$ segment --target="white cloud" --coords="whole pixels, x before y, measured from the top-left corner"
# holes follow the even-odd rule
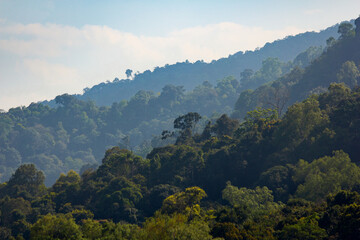
[[[67,87],[77,83],[80,78],[76,70],[70,67],[65,66],[61,64],[54,64],[38,59],[24,59],[24,65],[26,69],[33,76],[29,76],[35,79],[38,79],[38,83],[44,86],[45,85],[50,88],[62,88],[66,89]]]
[[[257,27],[250,27],[228,22],[195,27],[172,32],[166,36],[160,37],[139,36],[110,28],[106,26],[88,25],[81,28],[52,24],[0,24],[0,59],[9,56],[16,60],[14,64],[0,69],[7,78],[0,81],[8,81],[3,85],[11,86],[12,78],[18,78],[17,70],[23,71],[26,76],[28,82],[32,82],[34,87],[30,85],[19,95],[23,104],[30,104],[28,96],[32,96],[30,101],[35,101],[46,98],[53,98],[58,94],[80,92],[84,88],[106,80],[111,80],[115,77],[124,77],[125,69],[130,68],[136,71],[143,71],[154,67],[186,60],[194,61],[202,59],[208,61],[229,55],[241,50],[251,50],[261,46],[268,42],[303,31],[302,29],[290,28],[270,31]],[[0,91],[3,96],[2,103],[7,106],[16,106],[20,101],[12,101],[12,96],[5,96],[7,91]]]
[[[29,24],[27,25],[19,24],[0,26],[0,34],[3,36],[0,40],[0,49],[22,56],[58,57],[65,53],[66,49],[79,46],[82,42],[83,38],[81,32],[77,28],[52,24],[43,25],[41,24]]]
[[[307,9],[309,10],[305,10],[304,13],[305,15],[310,16],[323,13],[323,10],[319,9]]]
[[[39,94],[30,92],[29,93],[20,97],[18,94],[11,94],[13,95],[6,94],[8,95],[1,94],[0,98],[0,102],[1,104],[0,109],[7,111],[10,108],[21,106],[24,106],[24,103],[29,104],[32,102],[34,102],[34,99],[43,100],[45,100],[43,96],[43,94]]]

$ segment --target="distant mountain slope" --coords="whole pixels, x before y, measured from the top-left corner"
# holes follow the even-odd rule
[[[360,82],[360,25],[355,29],[350,29],[341,35],[338,40],[332,39],[332,41],[328,41],[328,45],[322,55],[315,60],[308,66],[304,69],[300,68],[295,68],[288,74],[273,82],[269,82],[259,87],[253,91],[251,90],[243,91],[240,95],[235,107],[233,117],[241,119],[245,116],[247,112],[259,107],[268,108],[278,108],[279,113],[284,113],[287,107],[297,102],[304,101],[310,94],[325,92],[332,82],[344,83],[351,88],[358,86]]]
[[[268,43],[260,49],[254,51],[238,52],[228,57],[207,63],[200,61],[194,63],[186,62],[178,63],[171,65],[166,65],[163,67],[157,67],[152,71],[148,70],[135,76],[133,80],[123,80],[115,79],[113,82],[101,83],[85,90],[84,95],[76,95],[80,100],[93,100],[99,105],[111,105],[112,103],[131,98],[134,94],[140,90],[150,90],[156,92],[160,92],[163,87],[168,84],[181,85],[187,90],[191,90],[198,85],[205,81],[208,81],[213,84],[218,80],[230,75],[238,79],[241,72],[245,69],[251,69],[256,70],[260,68],[263,60],[269,57],[278,58],[282,61],[289,61],[294,59],[296,55],[312,46],[324,46],[327,39],[332,36],[337,38],[338,34],[337,32],[338,24],[319,32],[307,32],[294,36],[290,36],[272,43]]]
[[[185,92],[183,86],[165,85],[159,94],[143,90],[136,93],[131,99],[113,103],[111,107],[95,105],[93,101],[83,101],[66,94],[56,97],[57,107],[51,108],[40,103],[34,103],[27,107],[12,108],[6,113],[0,113],[0,156],[0,181],[7,180],[20,164],[29,162],[34,163],[46,174],[46,184],[53,184],[60,173],[69,171],[71,169],[78,171],[85,165],[99,164],[105,150],[114,146],[130,149],[136,153],[144,156],[153,148],[169,143],[175,139],[162,140],[160,134],[165,129],[172,129],[174,119],[189,112],[197,112],[203,116],[196,129],[200,131],[205,126],[208,120],[215,119],[224,113],[230,114],[240,93],[252,86],[274,81],[297,66],[305,66],[322,53],[323,48],[312,47],[297,56],[293,62],[281,62],[277,59],[271,58],[264,60],[260,69],[252,74],[250,78],[246,75],[251,81],[247,81],[242,78],[238,80],[231,76],[224,78],[215,85],[205,81],[190,91]]]
[[[339,62],[337,65],[314,65],[313,61],[322,53],[324,48],[311,47],[299,54],[293,61],[283,62],[275,58],[267,58],[261,62],[261,68],[257,71],[250,74],[242,74],[240,79],[229,77],[223,78],[214,85],[207,81],[201,83],[191,91],[185,92],[184,87],[171,85],[164,79],[172,79],[190,73],[186,71],[175,70],[182,66],[199,71],[196,66],[204,66],[203,72],[204,76],[212,76],[205,70],[208,66],[221,64],[228,66],[225,61],[229,61],[237,55],[208,64],[202,63],[185,63],[159,68],[151,73],[150,71],[138,76],[134,81],[117,81],[113,83],[104,84],[87,92],[98,91],[98,97],[105,96],[103,89],[109,89],[107,101],[112,99],[110,86],[121,85],[129,92],[135,90],[141,76],[149,75],[148,82],[158,73],[165,74],[166,70],[173,69],[174,78],[169,77],[163,78],[165,82],[158,94],[151,91],[138,91],[128,100],[116,102],[108,106],[98,106],[94,102],[79,100],[75,96],[63,95],[56,97],[57,107],[51,108],[40,103],[34,103],[27,107],[20,107],[11,109],[6,113],[0,113],[0,146],[5,146],[0,148],[0,181],[7,180],[19,165],[25,163],[34,163],[46,174],[46,184],[52,184],[61,172],[66,172],[72,169],[79,170],[83,167],[99,163],[105,150],[114,146],[121,146],[144,156],[153,148],[164,144],[159,136],[164,129],[171,129],[175,118],[189,112],[196,112],[204,116],[197,126],[198,130],[206,126],[208,120],[214,120],[224,113],[230,114],[240,93],[247,89],[262,85],[261,89],[275,89],[276,85],[271,84],[277,79],[285,79],[280,81],[290,87],[299,86],[298,90],[291,92],[292,96],[314,89],[305,81],[297,81],[299,77],[305,76],[303,67],[313,64],[307,68],[322,72],[329,70],[336,71],[330,76],[335,76],[343,62],[349,60],[354,61],[357,66],[360,62],[359,51],[353,51],[354,39],[348,39],[334,40],[332,47],[327,47],[325,57],[319,58]],[[243,107],[252,107],[252,99],[264,99],[262,95],[256,93],[265,93],[261,90],[254,90],[256,94],[240,95],[246,101],[240,102],[241,110],[247,110]],[[262,52],[261,50],[243,54],[239,54],[240,58],[245,55],[253,56]],[[114,95],[118,91],[117,97],[121,99],[125,98],[117,88],[113,87]],[[315,79],[310,81],[314,86],[318,86]],[[277,44],[287,40],[282,40],[272,44]],[[283,75],[291,71],[288,76]],[[152,80],[160,85],[159,81]],[[264,49],[272,45],[268,44]],[[305,86],[300,87],[303,82]]]

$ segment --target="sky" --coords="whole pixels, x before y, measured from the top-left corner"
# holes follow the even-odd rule
[[[239,51],[252,50],[269,42],[306,31],[319,31],[340,22],[357,18],[360,13],[360,0],[298,0],[294,1],[284,0],[259,0],[255,1],[241,0],[116,0],[31,0],[0,0],[0,109],[7,110],[12,107],[26,106],[33,102],[53,99],[58,95],[66,93],[72,94],[82,93],[83,89],[105,81],[111,81],[115,78],[125,78],[126,69],[142,72],[155,67],[187,60],[191,62],[199,60],[209,61],[233,54]]]

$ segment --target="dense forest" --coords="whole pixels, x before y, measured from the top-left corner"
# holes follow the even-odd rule
[[[82,101],[73,96],[63,95],[55,99],[59,107],[51,108],[42,104],[33,104],[26,108],[16,108],[0,114],[0,142],[2,146],[0,156],[5,182],[0,185],[0,239],[261,239],[360,239],[360,144],[360,33],[360,17],[356,22],[356,30],[350,22],[338,25],[339,39],[329,38],[325,49],[311,47],[293,60],[285,63],[275,58],[266,59],[258,71],[244,70],[239,81],[232,77],[223,78],[214,86],[207,81],[186,94],[182,86],[166,85],[158,96],[150,91],[139,91],[131,100],[115,103],[110,107],[97,107],[95,103]],[[132,131],[139,131],[138,136],[155,130],[163,133],[137,145],[132,145],[136,134],[125,134]],[[99,167],[95,160],[107,148]],[[8,180],[6,174],[12,169],[17,169]],[[81,169],[79,173],[73,170],[58,174],[65,169]],[[259,88],[251,84],[258,81]],[[236,102],[234,112],[231,106]]]
[[[199,132],[205,125],[207,119],[214,120],[225,113],[230,115],[239,95],[243,90],[275,80],[299,66],[307,66],[323,52],[322,47],[312,47],[299,54],[293,61],[283,62],[276,58],[268,58],[264,60],[260,69],[255,72],[249,69],[245,70],[239,80],[231,76],[221,79],[214,85],[207,81],[198,86],[194,90],[186,92],[183,86],[166,85],[159,94],[149,91],[140,90],[128,101],[115,102],[110,106],[99,107],[93,102],[80,100],[73,96],[65,94],[55,98],[56,107],[52,108],[40,103],[34,103],[27,107],[20,107],[11,109],[6,113],[0,113],[0,144],[5,147],[0,149],[0,172],[2,181],[6,181],[21,163],[34,163],[45,173],[47,186],[53,184],[61,172],[66,172],[72,169],[78,171],[83,167],[99,164],[105,150],[113,146],[120,146],[131,150],[144,157],[150,152],[152,148],[171,143],[171,138],[164,142],[159,136],[164,129],[170,129],[175,118],[188,112],[196,112],[202,115],[203,119],[199,125]]]
[[[247,112],[257,107],[273,108],[277,108],[280,114],[288,106],[298,101],[301,101],[311,94],[324,92],[332,82],[343,82],[352,88],[357,85],[359,75],[359,71],[358,67],[360,63],[359,46],[358,42],[354,40],[355,31],[350,23],[342,23],[339,27],[340,38],[337,40],[331,37],[326,41],[327,45],[323,53],[320,57],[316,58],[310,65],[303,67],[294,67],[291,72],[272,82],[265,84],[254,90],[250,89],[242,92],[235,106],[235,110],[233,117],[241,118],[245,116]],[[254,76],[250,76],[248,79],[249,82],[253,81]],[[301,53],[297,58],[303,58]],[[306,56],[308,58],[309,52]]]
[[[130,151],[116,147],[107,150],[100,166],[96,169],[89,168],[80,175],[72,170],[60,176],[50,188],[44,186],[44,174],[32,164],[21,165],[7,182],[0,186],[1,225],[0,237],[6,239],[11,236],[28,239],[211,239],[356,239],[360,236],[358,215],[360,203],[360,169],[357,165],[360,158],[358,149],[360,140],[359,129],[360,88],[350,89],[343,84],[333,83],[325,93],[313,95],[302,102],[292,105],[280,119],[276,110],[259,108],[248,113],[242,123],[223,114],[214,124],[208,122],[201,134],[194,134],[195,125],[202,117],[196,113],[189,113],[174,120],[175,134],[167,134],[177,138],[175,144],[153,149],[144,159]]]

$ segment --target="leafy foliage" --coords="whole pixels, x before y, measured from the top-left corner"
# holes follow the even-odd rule
[[[12,109],[7,113],[0,113],[1,140],[4,147],[0,151],[0,161],[5,164],[4,172],[20,165],[7,182],[0,184],[0,238],[5,239],[233,239],[358,239],[360,222],[360,198],[359,194],[360,170],[358,166],[360,135],[360,87],[349,88],[343,83],[331,83],[327,92],[314,94],[289,107],[284,114],[273,108],[256,108],[246,114],[243,123],[224,114],[216,114],[209,118],[193,111],[185,115],[181,113],[188,101],[206,96],[217,96],[215,103],[219,107],[238,93],[240,83],[233,78],[225,78],[214,89],[208,81],[191,93],[185,94],[182,87],[167,86],[159,96],[147,91],[141,91],[128,102],[116,103],[110,108],[96,106],[90,102],[83,102],[69,95],[58,96],[57,100],[60,106],[56,109],[51,109],[40,104],[33,104],[27,108]],[[162,141],[160,137],[153,139],[154,145],[146,157],[136,155],[131,144],[131,137],[142,135],[139,129],[134,129],[141,122],[143,131],[153,126],[164,126],[162,120],[154,119],[148,124],[142,121],[158,114],[164,118],[181,116],[168,124],[174,123],[179,132]],[[329,60],[327,55],[338,48],[345,49],[359,40],[350,34],[343,37],[327,48],[320,60],[314,62],[305,70],[295,69],[285,78],[300,79],[321,62]],[[352,55],[353,60],[338,63],[339,68],[331,73],[332,79],[357,79],[357,59]],[[260,72],[247,71],[241,75],[250,79],[262,73],[278,75],[288,64],[282,65],[275,59],[269,59]],[[25,160],[37,163],[49,174],[55,174],[62,169],[77,168],[86,163],[79,175],[74,169],[58,175],[51,187],[44,186],[45,175],[32,164],[22,164]],[[264,88],[275,93],[288,83],[280,80]],[[100,151],[108,146],[100,166],[94,166],[94,154]],[[115,140],[120,140],[119,145],[126,146],[129,150],[110,144]],[[249,91],[240,96],[244,100],[253,93]],[[136,116],[140,108],[144,114],[143,120]],[[171,109],[177,109],[176,115],[170,114]],[[132,132],[125,136],[122,130]],[[101,139],[102,145],[96,144]],[[274,104],[280,106],[281,101]]]
[[[246,91],[241,93],[236,103],[233,117],[240,118],[244,117],[246,113],[258,107],[267,108],[272,108],[278,111],[279,115],[283,113],[285,109],[295,103],[303,100],[312,94],[325,92],[331,83],[336,82],[343,82],[352,88],[356,86],[358,81],[359,75],[358,67],[360,63],[360,58],[358,57],[359,47],[359,39],[354,36],[353,25],[347,21],[339,25],[338,30],[340,36],[338,41],[333,38],[328,39],[328,45],[326,49],[310,48],[305,52],[299,55],[294,60],[295,67],[288,73],[280,77],[280,76],[258,87],[253,91]],[[302,62],[307,63],[302,66]]]
[[[360,184],[360,168],[356,166],[356,164],[352,163],[348,155],[341,151],[335,151],[333,157],[328,157],[328,156],[312,161],[314,162],[309,163],[303,160],[300,160],[297,166],[294,177],[293,175],[295,183],[300,183],[295,194],[299,197],[306,199],[315,201],[323,198],[331,193],[340,191],[341,189],[350,190],[354,187]]]
[[[274,211],[281,208],[281,204],[275,203],[273,199],[272,191],[265,187],[257,187],[253,190],[254,189],[240,188],[233,186],[228,182],[226,187],[222,193],[223,199],[227,200],[232,206],[238,206],[242,207],[250,219],[251,218],[258,217],[263,214]]]

